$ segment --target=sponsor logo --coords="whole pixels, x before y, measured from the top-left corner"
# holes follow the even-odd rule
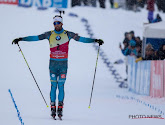
[[[67,8],[67,6],[68,0],[0,0],[0,4],[13,4],[21,6],[29,7],[34,6],[40,7],[43,8],[41,7],[46,8],[50,7],[63,8]]]
[[[57,36],[56,39],[58,41],[62,38],[59,36]]]
[[[21,5],[28,6],[32,6],[43,7],[47,7],[45,8],[50,7],[65,8],[67,8],[67,0],[19,0],[19,4]]]
[[[55,55],[55,56],[52,57],[59,58],[63,58],[64,56]]]
[[[61,78],[66,78],[66,75],[65,74],[61,74]]]
[[[50,75],[53,77],[55,77],[55,74]]]

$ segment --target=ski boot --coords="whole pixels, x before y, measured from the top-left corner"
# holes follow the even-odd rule
[[[51,115],[55,120],[56,114],[56,107],[54,102],[51,102]]]
[[[62,120],[63,112],[63,102],[59,102],[58,104],[58,108],[57,113],[60,120]]]

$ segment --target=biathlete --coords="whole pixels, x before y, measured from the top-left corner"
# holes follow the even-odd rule
[[[87,43],[91,43],[96,42],[100,45],[102,45],[104,42],[100,39],[94,39],[82,37],[77,34],[74,33],[63,29],[63,19],[62,17],[57,15],[53,18],[54,30],[46,32],[40,35],[36,36],[30,36],[18,38],[13,40],[12,44],[18,44],[19,41],[26,41],[30,42],[37,41],[41,40],[46,39],[49,41],[50,49],[50,58],[49,69],[50,73],[51,89],[50,93],[51,109],[51,115],[54,119],[56,115],[56,94],[57,86],[59,91],[58,96],[58,105],[57,114],[60,119],[63,115],[62,111],[63,113],[64,95],[64,85],[66,80],[68,64],[68,54],[69,42],[72,38],[73,39],[80,42]]]

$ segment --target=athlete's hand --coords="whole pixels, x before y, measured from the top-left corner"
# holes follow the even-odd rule
[[[104,43],[105,42],[101,39],[95,39],[95,42],[99,43],[99,45],[103,45]]]
[[[23,39],[21,38],[17,38],[13,40],[12,43],[13,44],[14,43],[15,44],[19,44],[17,43]]]

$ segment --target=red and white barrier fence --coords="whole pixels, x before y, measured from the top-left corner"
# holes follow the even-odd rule
[[[129,90],[137,94],[146,95],[153,97],[157,97],[162,98],[160,97],[165,97],[165,60],[149,61],[141,61],[136,63],[135,60],[135,58],[129,56],[128,59],[128,82]]]
[[[163,97],[164,95],[164,83],[165,85],[164,80],[164,67],[165,69],[164,65],[164,61],[151,61],[151,75],[150,90],[150,96],[155,97]]]

